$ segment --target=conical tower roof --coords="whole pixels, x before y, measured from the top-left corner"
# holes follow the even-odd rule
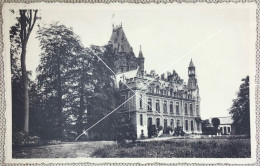
[[[195,67],[193,63],[192,58],[189,65],[189,67]]]
[[[144,58],[143,55],[142,50],[140,45],[140,49],[138,58]]]
[[[128,53],[133,52],[132,48],[128,41],[126,36],[123,30],[122,23],[121,25],[114,27],[113,25],[113,31],[110,39],[109,44],[112,44],[114,49],[115,49],[117,53],[119,53],[123,52]]]

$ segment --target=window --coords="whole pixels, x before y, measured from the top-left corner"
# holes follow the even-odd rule
[[[188,131],[188,120],[185,120],[185,130]]]
[[[173,102],[170,102],[170,113],[173,113]]]
[[[187,98],[187,92],[184,93],[184,98]]]
[[[185,115],[188,115],[188,105],[189,104],[185,103]]]
[[[180,115],[179,108],[179,102],[176,102],[176,114],[179,115]]]
[[[168,96],[167,95],[167,91],[165,90],[164,90],[164,95]]]
[[[230,133],[231,129],[230,131],[230,127],[228,127],[228,133]]]
[[[173,89],[170,89],[170,96],[173,96]]]
[[[190,115],[193,116],[193,106],[194,105],[190,104]]]
[[[199,105],[196,105],[196,114],[198,117],[199,113]]]
[[[148,118],[148,126],[152,126],[152,118]]]
[[[197,131],[200,131],[200,123],[197,123]],[[222,128],[219,129],[222,130]]]
[[[180,120],[178,118],[177,123],[178,128],[180,125]]]
[[[160,125],[160,119],[158,117],[156,120],[156,123],[157,129]]]
[[[150,98],[148,98],[148,111],[152,111],[152,99]]]
[[[167,126],[167,119],[164,119],[164,130],[166,130]]]
[[[140,125],[143,125],[143,116],[144,115],[140,114]]]
[[[170,125],[174,130],[174,119],[171,119],[170,121]]]
[[[191,124],[191,131],[194,131],[194,124],[192,123],[194,123],[192,119]]]
[[[177,97],[177,93],[175,91],[174,93],[174,97]]]
[[[163,107],[164,113],[167,113],[167,101],[164,101],[164,106]]]
[[[159,86],[157,86],[156,89],[156,94],[159,94]]]
[[[161,89],[160,92],[161,95],[163,95],[163,89]]]
[[[160,112],[160,103],[159,102],[161,101],[157,100],[156,101],[156,111],[159,112]]]
[[[140,95],[139,101],[139,105],[141,109],[142,107],[142,95]]]
[[[152,87],[149,87],[148,90],[149,93],[153,93]]]

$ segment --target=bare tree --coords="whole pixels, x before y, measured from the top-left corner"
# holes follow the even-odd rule
[[[26,66],[26,50],[29,37],[32,30],[34,26],[37,19],[37,14],[38,10],[33,10],[29,9],[31,10],[20,10],[20,16],[19,20],[20,24],[20,36],[22,49],[21,54],[21,64],[23,88],[24,102],[24,112],[25,110],[24,119],[24,125],[23,130],[28,133],[29,131],[29,105],[28,86],[28,82]]]

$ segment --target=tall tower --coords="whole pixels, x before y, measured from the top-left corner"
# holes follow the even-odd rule
[[[144,72],[144,61],[145,57],[144,59],[142,51],[141,49],[141,45],[140,47],[139,56],[138,55],[137,61],[139,68],[143,76]]]
[[[188,69],[188,74],[189,78],[188,81],[188,88],[189,90],[193,90],[197,89],[197,80],[196,76],[195,67],[192,61],[192,59],[191,59]]]
[[[112,34],[110,39],[108,43],[112,45],[115,54],[118,55],[117,66],[117,73],[121,73],[136,69],[138,64],[136,59],[137,59],[129,42],[128,41],[123,29],[122,24],[121,25],[113,26]]]

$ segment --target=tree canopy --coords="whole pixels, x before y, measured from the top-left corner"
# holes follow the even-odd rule
[[[239,88],[239,90],[237,94],[237,98],[233,100],[233,103],[231,107],[229,112],[232,116],[233,121],[234,120],[233,125],[234,123],[236,133],[239,134],[246,134],[250,135],[250,109],[249,90],[249,76],[245,77],[247,78],[242,79],[242,83]]]

